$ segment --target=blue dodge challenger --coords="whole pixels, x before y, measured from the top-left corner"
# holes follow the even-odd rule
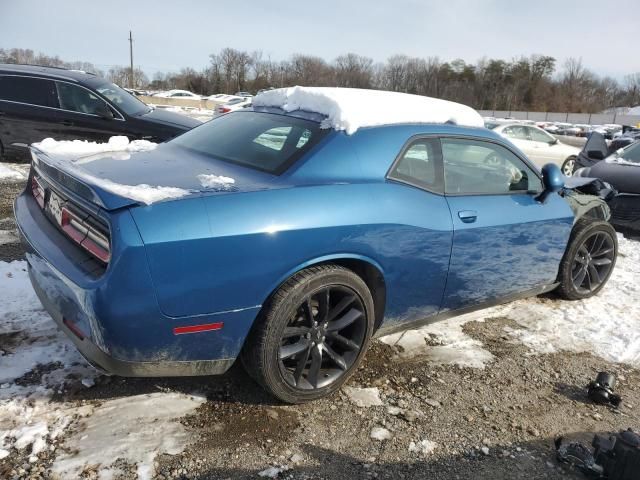
[[[554,290],[566,300],[589,298],[603,288],[613,270],[617,252],[617,236],[608,222],[610,212],[602,199],[565,186],[560,170],[551,164],[540,171],[507,140],[486,129],[452,124],[393,121],[347,131],[327,127],[327,111],[308,107],[256,106],[216,118],[150,151],[129,154],[103,153],[77,161],[63,160],[34,146],[29,184],[13,205],[27,254],[30,278],[43,306],[91,364],[122,377],[223,374],[239,356],[248,372],[275,397],[290,403],[314,400],[337,390],[360,364],[372,338],[505,302]],[[137,195],[136,191],[155,192],[153,198]]]

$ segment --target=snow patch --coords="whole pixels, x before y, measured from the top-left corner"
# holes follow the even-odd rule
[[[101,188],[121,196],[144,203],[148,205],[163,200],[180,198],[191,193],[192,191],[176,187],[158,186],[152,186],[147,184],[129,185],[119,184],[109,180],[95,177],[82,172],[78,172],[82,176]]]
[[[113,136],[105,143],[100,143],[83,140],[66,140],[58,141],[52,138],[47,138],[40,142],[32,144],[33,146],[49,155],[62,156],[68,159],[75,159],[87,156],[111,152],[133,152],[150,151],[157,147],[156,143],[145,140],[135,140],[131,141],[125,136]]]
[[[367,388],[361,388],[346,386],[342,388],[342,390],[356,406],[363,408],[376,406],[380,406],[383,404],[380,398],[378,388],[373,387]]]
[[[617,262],[609,282],[597,296],[581,301],[561,301],[553,299],[535,298],[506,305],[492,310],[494,316],[505,316],[516,321],[523,329],[508,329],[509,334],[538,353],[548,353],[564,350],[579,352],[590,352],[609,361],[626,363],[640,367],[640,282],[640,243],[618,235],[619,251]]]
[[[408,359],[419,356],[436,364],[457,364],[461,366],[476,368],[482,368],[493,359],[493,355],[483,347],[482,343],[472,338],[463,332],[462,327],[467,323],[473,321],[483,321],[487,311],[482,311],[434,323],[421,328],[381,337],[380,341],[391,346],[400,347],[399,358]]]
[[[423,440],[416,442],[411,441],[408,448],[409,452],[419,453],[425,456],[427,456],[434,452],[437,447],[436,443],[428,440],[423,438]]]
[[[381,427],[375,427],[371,430],[370,437],[375,440],[382,441],[388,440],[392,438],[392,434],[391,433],[388,429]]]
[[[0,180],[9,180],[18,181],[25,180],[28,175],[28,169],[29,165],[24,166],[16,164],[0,164]],[[26,166],[26,172],[24,171]]]
[[[259,477],[270,478],[276,478],[282,473],[290,469],[286,466],[279,467],[273,466],[266,469],[259,472],[258,471],[258,475]]]
[[[55,461],[52,468],[53,472],[62,478],[79,478],[81,473],[87,465],[99,465],[106,470],[119,458],[137,464],[138,479],[151,479],[155,473],[154,460],[159,453],[176,454],[181,453],[191,438],[191,434],[186,429],[177,419],[192,412],[207,400],[205,398],[177,393],[154,393],[110,400],[94,410],[93,414],[81,420],[76,431],[64,442],[64,447],[73,453],[62,453]]]
[[[325,87],[296,87],[276,89],[264,92],[253,98],[253,105],[259,107],[277,107],[289,112],[300,110],[317,113],[327,116],[321,127],[343,130],[348,134],[354,134],[359,128],[383,125],[417,123],[449,123],[477,127],[484,127],[484,121],[476,111],[465,105],[434,98],[395,92],[361,89]]]
[[[228,177],[224,176],[220,176],[209,174],[201,174],[197,176],[197,177],[201,184],[205,188],[221,188],[227,187],[235,183],[235,179]]]

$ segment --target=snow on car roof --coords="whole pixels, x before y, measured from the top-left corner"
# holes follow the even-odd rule
[[[413,123],[448,123],[476,127],[484,127],[483,118],[473,109],[462,104],[434,98],[403,93],[374,90],[330,87],[306,87],[296,86],[262,92],[253,98],[253,105],[259,107],[277,107],[289,112],[301,110],[322,114],[328,116],[322,123],[322,127],[343,130],[348,134],[354,134],[359,128],[372,126]]]

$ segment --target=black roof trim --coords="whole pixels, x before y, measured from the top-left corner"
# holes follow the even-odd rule
[[[37,76],[61,79],[77,82],[81,82],[91,78],[97,78],[94,73],[85,72],[58,67],[34,65],[22,64],[0,64],[0,73],[19,74],[27,74]]]

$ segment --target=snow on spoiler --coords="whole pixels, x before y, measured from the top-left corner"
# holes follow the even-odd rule
[[[117,183],[110,180],[93,175],[70,161],[53,155],[49,155],[33,145],[31,149],[34,166],[40,173],[67,188],[82,198],[107,210],[113,210],[136,204],[150,204],[164,200],[178,198],[188,195],[194,191],[175,187],[153,186],[146,184],[129,185]]]

